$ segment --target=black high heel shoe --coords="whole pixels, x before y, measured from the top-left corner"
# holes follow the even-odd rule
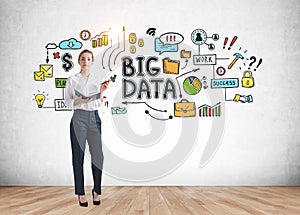
[[[95,205],[100,205],[101,201],[99,200],[100,201],[95,201],[94,198],[94,189],[92,189],[93,203]]]
[[[79,205],[83,207],[88,207],[88,202],[87,201],[85,202],[80,202],[80,197],[78,194],[78,197]]]

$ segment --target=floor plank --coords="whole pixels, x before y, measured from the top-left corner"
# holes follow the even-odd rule
[[[173,215],[191,214],[190,212],[180,200],[176,198],[172,191],[170,191],[169,187],[165,186],[167,187],[161,187],[159,188],[160,192],[163,196],[166,201],[169,208]]]
[[[0,186],[0,214],[25,215],[37,215],[44,214],[55,215],[59,214],[118,215],[193,215],[253,215],[300,215],[300,187],[240,186],[111,186],[103,187],[103,192],[101,196],[101,206],[96,206],[92,204],[91,187],[86,187],[86,194],[89,205],[87,208],[79,207],[77,197],[74,193],[74,187],[68,186],[26,186],[22,187],[18,186]]]
[[[149,191],[149,209],[150,215],[155,215],[159,214],[172,215],[171,211],[170,211],[166,202],[159,190],[159,187],[151,187]]]
[[[142,187],[138,190],[137,194],[134,199],[132,203],[131,207],[128,212],[127,214],[130,215],[148,215],[149,213],[149,187]]]

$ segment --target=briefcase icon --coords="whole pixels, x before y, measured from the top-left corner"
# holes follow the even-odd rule
[[[163,61],[163,72],[169,74],[179,74],[179,65],[180,61],[171,60],[168,58],[164,58]]]
[[[180,102],[176,103],[174,103],[174,116],[177,117],[192,117],[196,116],[196,110],[195,103],[193,102],[189,102],[188,100],[184,99],[183,98]]]

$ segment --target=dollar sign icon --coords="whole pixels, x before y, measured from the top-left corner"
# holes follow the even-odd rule
[[[61,60],[62,59],[63,64],[62,66],[65,71],[65,72],[69,72],[69,70],[73,68],[73,65],[74,67],[72,60],[71,62],[72,56],[72,55],[68,53],[66,53],[62,56]]]

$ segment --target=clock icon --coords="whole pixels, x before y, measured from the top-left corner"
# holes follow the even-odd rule
[[[195,29],[191,34],[191,39],[193,43],[197,45],[201,45],[205,43],[207,39],[207,34],[204,30],[200,29]]]
[[[82,30],[80,33],[80,37],[82,40],[86,40],[90,39],[91,35],[91,33],[87,30]]]
[[[223,67],[221,66],[216,69],[216,73],[220,76],[222,76],[226,73],[226,69]]]

